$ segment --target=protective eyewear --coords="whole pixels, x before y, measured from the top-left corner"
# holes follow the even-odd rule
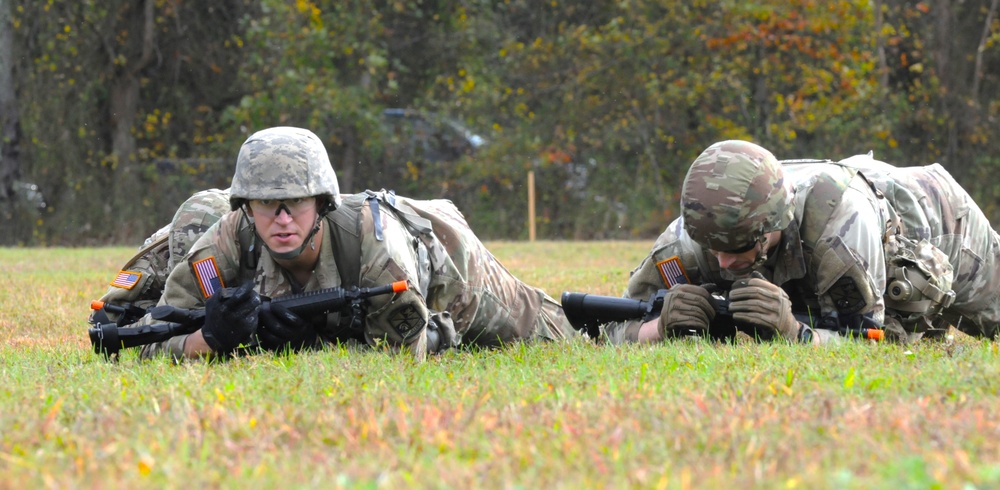
[[[255,214],[267,215],[272,214],[277,218],[282,210],[292,217],[296,216],[314,207],[316,201],[314,197],[307,197],[305,198],[299,198],[275,200],[270,199],[256,200],[250,200],[249,205]]]
[[[721,251],[717,250],[715,251],[718,252],[725,253],[731,255],[737,255],[745,253],[750,251],[754,249],[758,245],[758,241],[755,240],[742,247],[732,250]]]

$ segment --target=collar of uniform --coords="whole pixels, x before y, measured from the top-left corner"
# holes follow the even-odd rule
[[[799,231],[799,224],[797,220],[793,220],[781,233],[781,241],[775,252],[775,257],[769,257],[768,263],[774,266],[771,282],[777,285],[781,285],[788,281],[802,278],[806,276],[807,270],[801,238]]]
[[[326,221],[319,232],[324,235],[320,249],[320,255],[311,278],[306,284],[300,285],[303,291],[307,291],[340,286],[340,277],[333,254],[333,246],[329,231],[331,227]],[[285,271],[267,252],[260,255],[257,273],[260,294],[272,297],[280,297],[294,293],[294,288]]]

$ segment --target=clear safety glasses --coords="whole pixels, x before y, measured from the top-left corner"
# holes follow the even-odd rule
[[[278,216],[283,209],[289,216],[294,217],[306,211],[315,207],[316,200],[313,196],[304,198],[299,198],[275,200],[268,199],[260,200],[250,200],[249,205],[255,214]]]

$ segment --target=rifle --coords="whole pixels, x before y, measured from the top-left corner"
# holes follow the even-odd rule
[[[585,331],[590,338],[596,339],[600,334],[600,326],[607,323],[639,319],[645,322],[659,317],[662,310],[664,299],[668,293],[668,289],[661,289],[652,294],[647,301],[574,292],[564,292],[561,297],[562,306],[568,320],[575,329]],[[883,340],[885,331],[872,319],[864,315],[830,316],[815,318],[809,313],[793,313],[797,320],[815,329],[834,330],[846,336],[875,340]],[[715,318],[711,321],[707,334],[714,340],[729,340],[735,338],[737,332],[742,332],[756,339],[767,340],[774,336],[774,331],[769,329],[759,329],[755,326],[735,321],[729,309],[730,301],[716,292],[712,292],[711,301],[716,313]],[[697,335],[701,333],[693,330],[689,332],[676,332],[677,335]]]
[[[104,322],[93,320],[88,332],[94,351],[108,358],[119,353],[122,348],[134,347],[166,340],[174,336],[193,333],[204,325],[205,309],[186,309],[163,305],[151,307],[136,319],[136,311],[126,312],[124,307],[97,302],[91,304],[109,312],[122,314],[118,322]],[[329,288],[274,298],[262,298],[261,311],[269,311],[272,305],[279,304],[300,317],[307,318],[331,312],[350,312],[355,327],[360,327],[368,298],[381,295],[406,291],[409,287],[407,281],[398,281],[384,286],[368,288]],[[147,313],[154,319],[166,322],[134,326],[123,324],[123,320],[132,319],[132,324]],[[103,313],[92,318],[108,317]]]

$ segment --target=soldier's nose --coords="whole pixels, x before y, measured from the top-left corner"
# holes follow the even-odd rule
[[[737,263],[740,258],[738,255],[729,254],[724,252],[719,252],[716,257],[719,262],[720,268],[727,269],[731,268],[735,264]]]

